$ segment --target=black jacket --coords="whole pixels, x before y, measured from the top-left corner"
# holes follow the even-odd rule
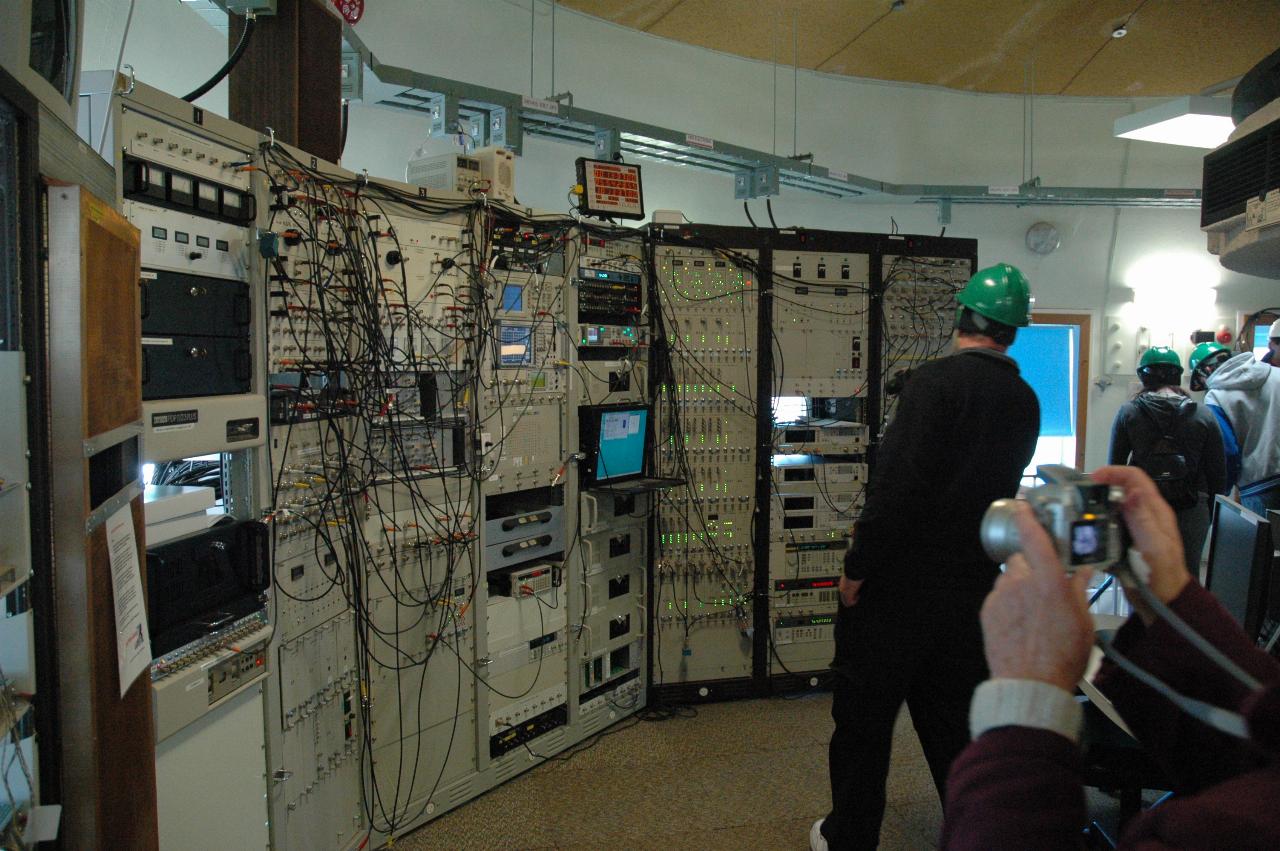
[[[1186,461],[1197,491],[1210,495],[1228,492],[1225,454],[1222,436],[1215,418],[1208,408],[1187,397],[1158,395],[1150,392],[1143,392],[1122,406],[1113,424],[1109,463],[1124,465],[1130,463],[1132,454],[1149,451],[1166,432],[1173,438]]]
[[[904,388],[896,412],[879,448],[863,511],[857,521],[844,567],[848,578],[898,584],[924,580],[934,587],[961,587],[990,582],[996,568],[982,548],[979,536],[981,518],[992,501],[1016,494],[1023,471],[1032,458],[1039,434],[1039,405],[1033,391],[1021,377],[1016,363],[1006,356],[987,349],[968,349],[917,368]]]

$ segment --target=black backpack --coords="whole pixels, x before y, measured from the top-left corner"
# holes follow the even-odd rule
[[[1130,463],[1145,471],[1153,480],[1163,498],[1177,511],[1195,506],[1199,499],[1195,481],[1185,453],[1174,436],[1168,432],[1175,430],[1163,428],[1150,410],[1145,405],[1138,405],[1139,410],[1146,416],[1160,436],[1150,448],[1133,451]],[[1174,418],[1175,425],[1182,415],[1182,406]]]

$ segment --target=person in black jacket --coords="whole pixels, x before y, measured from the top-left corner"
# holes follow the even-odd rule
[[[1109,460],[1109,464],[1139,466],[1151,476],[1167,502],[1175,509],[1189,573],[1197,577],[1210,520],[1213,495],[1227,492],[1229,487],[1223,437],[1214,414],[1206,406],[1197,404],[1180,387],[1182,368],[1178,354],[1168,347],[1152,347],[1143,354],[1137,373],[1145,389],[1121,407],[1114,421]]]
[[[1002,264],[979,271],[962,290],[953,354],[915,368],[902,391],[894,419],[886,430],[869,484],[867,500],[854,528],[839,587],[841,603],[836,625],[832,716],[836,724],[828,751],[833,810],[810,829],[811,849],[873,848],[878,844],[895,718],[906,701],[941,799],[949,765],[968,742],[967,715],[972,692],[987,676],[978,612],[999,571],[984,552],[979,537],[981,518],[992,500],[1014,496],[1039,437],[1039,406],[1033,391],[1020,376],[1017,364],[1005,354],[1019,327],[1029,324],[1029,287],[1018,269]]]

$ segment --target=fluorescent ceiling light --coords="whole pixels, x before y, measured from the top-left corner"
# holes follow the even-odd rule
[[[1230,117],[1231,103],[1229,98],[1187,96],[1117,119],[1114,124],[1114,135],[1121,138],[1205,148],[1215,148],[1224,143],[1234,128],[1234,123]]]

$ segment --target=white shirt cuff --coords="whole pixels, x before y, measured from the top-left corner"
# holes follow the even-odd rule
[[[976,739],[989,730],[1001,727],[1016,726],[1042,729],[1057,733],[1074,743],[1078,742],[1084,712],[1071,694],[1056,686],[1037,680],[1013,679],[991,679],[980,684],[974,692],[970,709],[970,729],[972,738]]]

